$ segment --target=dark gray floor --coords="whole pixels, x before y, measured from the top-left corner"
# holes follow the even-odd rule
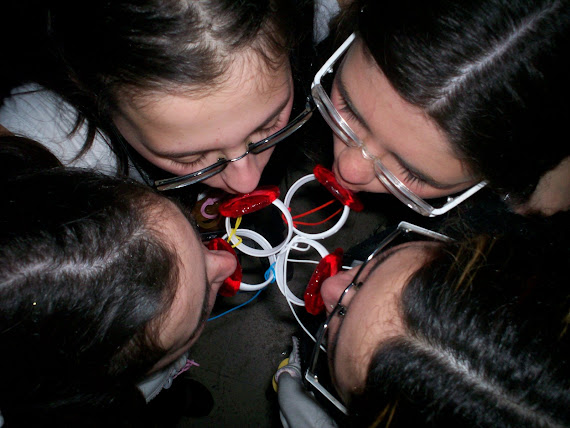
[[[289,353],[291,336],[297,329],[297,325],[284,298],[274,283],[260,293],[259,297],[249,304],[220,318],[209,322],[198,342],[191,351],[191,357],[201,366],[191,368],[190,374],[209,388],[214,397],[215,405],[209,416],[201,418],[189,418],[181,420],[178,427],[280,427],[276,397],[271,387],[271,379],[279,364]],[[372,208],[359,213],[352,212],[343,229],[334,236],[321,242],[331,253],[337,246],[346,249],[360,242],[383,225],[384,217]],[[331,198],[325,191],[322,195],[318,188],[308,188],[306,192],[302,191],[292,204],[295,213],[314,208],[321,198]],[[294,274],[289,286],[301,299],[313,267],[295,264]],[[231,298],[219,299],[214,310],[216,314],[247,300],[255,294],[250,292]]]

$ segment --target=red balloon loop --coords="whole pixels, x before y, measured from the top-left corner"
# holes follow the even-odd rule
[[[208,250],[227,251],[234,255],[237,262],[236,269],[232,275],[225,280],[218,292],[219,295],[226,297],[231,297],[237,294],[242,281],[242,269],[235,251],[228,242],[221,238],[215,238],[208,242],[207,246]]]
[[[362,203],[352,191],[344,188],[339,184],[332,172],[321,165],[315,165],[313,172],[317,181],[323,185],[331,194],[343,204],[347,206],[354,211],[358,212],[362,211],[364,207]]]
[[[278,198],[280,194],[278,186],[261,186],[251,193],[237,195],[223,202],[218,209],[219,213],[225,217],[236,218],[257,211],[270,205]]]
[[[309,283],[304,294],[305,307],[308,313],[313,315],[317,315],[323,312],[325,308],[324,302],[321,295],[321,287],[323,282],[330,277],[338,273],[343,259],[343,251],[341,248],[337,248],[334,252],[329,254],[322,259],[318,264],[310,279]]]

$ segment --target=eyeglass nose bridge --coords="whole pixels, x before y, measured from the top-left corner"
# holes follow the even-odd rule
[[[253,143],[251,142],[250,142],[246,144],[246,151],[242,154],[241,155],[231,159],[227,159],[226,161],[226,165],[232,163],[236,162],[244,158],[251,153],[249,146]]]
[[[227,159],[222,157],[218,158],[217,164],[212,165],[216,167],[209,171],[200,171],[200,174],[197,175],[197,177],[202,177],[203,174],[208,178],[214,175],[218,174],[222,172],[226,169],[229,164],[236,162],[244,158],[251,152],[247,148],[246,152],[237,157],[231,159]]]
[[[358,148],[360,148],[363,158],[364,158],[373,162],[379,161],[380,160],[378,156],[373,155],[367,147],[363,144]]]
[[[249,145],[253,143],[250,142],[246,144],[246,151],[239,156],[236,157],[231,159],[227,159],[223,157],[218,158],[218,159],[216,163],[217,164],[211,165],[218,171],[213,174],[209,175],[213,175],[221,172],[231,163],[237,162],[245,157],[252,152],[249,149]],[[202,173],[206,173],[211,171],[205,171]],[[201,174],[196,175],[199,176],[203,174]]]

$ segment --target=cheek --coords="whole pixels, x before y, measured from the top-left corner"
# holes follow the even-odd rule
[[[340,154],[344,149],[348,148],[344,142],[335,134],[333,132],[333,141],[334,155],[335,161],[338,161]]]
[[[258,167],[262,170],[267,164],[275,149],[275,147],[273,147],[260,153],[256,155],[255,154],[251,154],[248,156],[253,156],[252,160],[253,159]]]
[[[219,287],[212,287],[212,288],[208,297],[208,312],[210,313],[212,310],[214,306],[216,300],[217,294]]]
[[[337,320],[330,325],[329,337],[330,343],[337,343],[334,352],[335,361],[329,361],[329,366],[333,381],[338,392],[345,402],[349,402],[351,396],[356,393],[364,386],[366,369],[364,367],[366,364],[363,354],[363,349],[368,349],[363,342],[362,329],[365,319],[358,319],[355,323],[354,310],[352,314],[348,310],[346,317],[350,314],[353,319],[345,318],[342,324]]]
[[[327,345],[329,351],[327,354],[328,358],[329,370],[335,388],[345,403],[348,402],[349,394],[347,392],[352,389],[350,383],[351,378],[353,373],[351,369],[352,365],[350,348],[347,347],[345,325],[346,320],[341,323],[339,317],[334,317],[329,326]],[[334,354],[334,360],[331,358]],[[333,351],[333,343],[335,347]],[[342,324],[342,330],[340,328]]]

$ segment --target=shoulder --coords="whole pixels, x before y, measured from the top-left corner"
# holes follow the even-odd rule
[[[76,128],[78,114],[75,108],[55,93],[37,84],[26,84],[13,90],[0,109],[0,123],[14,134],[23,136],[39,142],[48,148],[65,165],[93,169],[109,174],[115,174],[117,162],[115,156],[105,140],[104,136],[98,133],[90,149],[79,158],[77,157],[86,141],[88,127],[86,123]]]
[[[71,154],[70,145],[80,149],[82,145],[71,136],[77,115],[75,109],[56,94],[36,84],[27,84],[13,89],[9,97],[5,100],[0,110],[0,123],[14,134],[26,137],[35,140],[48,147],[62,162],[67,163]]]
[[[55,93],[46,89],[39,85],[31,83],[21,86],[12,90],[9,97],[5,99],[0,111],[0,122],[7,128],[14,133],[23,134],[29,138],[40,137],[53,133],[55,128],[62,128],[70,125],[72,130],[76,113],[74,109]]]

